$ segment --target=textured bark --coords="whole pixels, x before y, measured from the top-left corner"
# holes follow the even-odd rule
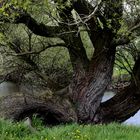
[[[126,120],[135,114],[140,108],[140,95],[137,94],[138,90],[137,88],[133,86],[130,86],[128,87],[120,93],[117,93],[113,98],[106,102],[101,104],[101,107],[95,118],[97,124],[98,123],[103,123],[118,122],[122,122]],[[139,92],[140,94],[140,91]]]
[[[76,106],[77,111],[78,115],[78,120],[81,122],[89,122],[93,121],[94,116],[101,103],[102,97],[109,83],[110,83],[112,74],[115,56],[115,49],[114,47],[112,51],[110,49],[108,50],[103,51],[100,56],[97,56],[91,64],[89,72],[84,76],[80,74],[82,73],[77,73],[77,75],[75,75],[75,81],[71,84],[72,96],[73,97],[71,97]],[[111,51],[111,55],[108,53]]]
[[[38,114],[44,119],[46,123],[55,125],[54,122],[57,124],[64,123],[77,122],[77,116],[70,102],[66,99],[61,99],[57,97],[50,99],[40,99],[36,97],[30,96],[14,95],[16,96],[10,96],[4,97],[0,99],[0,117],[3,117],[7,119],[18,120],[18,121],[23,119],[28,116],[32,116],[34,114]]]
[[[115,47],[111,43],[115,37],[115,33],[119,30],[120,26],[118,20],[121,19],[122,15],[122,1],[120,0],[119,2],[115,0],[110,1],[105,3],[104,14],[102,14],[100,10],[100,6],[102,5],[102,2],[99,6],[99,8],[95,13],[87,22],[88,28],[90,29],[89,31],[89,35],[95,49],[95,51],[92,60],[90,61],[89,70],[84,74],[80,74],[82,73],[78,72],[74,75],[74,79],[72,84],[70,88],[72,92],[72,99],[76,106],[77,111],[78,115],[78,120],[81,122],[94,122],[96,121],[95,116],[96,112],[100,106],[103,94],[104,93],[106,88],[110,82],[111,80],[114,63],[116,50]],[[79,14],[82,19],[82,15],[88,15],[92,13],[94,9],[90,4],[85,1],[78,1],[73,4],[74,8]],[[103,27],[99,26],[98,24],[97,17],[102,22],[103,26]],[[107,24],[109,19],[111,22],[111,28],[109,28]],[[113,16],[114,12],[114,10],[116,14],[117,15]]]
[[[62,37],[62,38],[64,41],[67,47],[69,52],[70,58],[73,68],[74,74],[80,71],[81,73],[85,73],[85,72],[87,69],[89,64],[89,60],[87,56],[86,51],[83,44],[80,36],[79,27],[76,25],[70,25],[69,27],[69,23],[74,23],[75,21],[71,12],[73,8],[68,6],[69,7],[65,7],[62,11],[61,6],[60,9],[59,14],[63,23],[63,24],[61,23],[58,25],[63,26],[63,29],[68,31],[71,34],[67,34],[63,36]],[[71,31],[75,31],[74,33]]]
[[[21,23],[27,26],[34,34],[45,37],[60,37],[60,35],[58,35],[64,31],[65,30],[61,30],[64,29],[58,26],[48,26],[42,23],[38,23],[34,18],[29,15],[31,14],[29,14],[25,12],[26,13],[19,14],[21,15],[17,18],[16,18],[14,23],[16,24],[20,24]]]
[[[101,104],[101,106],[97,113],[95,118],[97,123],[107,123],[115,121],[118,122],[122,122],[134,115],[140,108],[140,64],[140,55],[136,62],[133,69],[133,75],[131,80],[131,84],[122,91],[121,91],[114,96],[114,97],[107,101]]]

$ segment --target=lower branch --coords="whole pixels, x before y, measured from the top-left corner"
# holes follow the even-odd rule
[[[30,117],[34,114],[36,114],[40,116],[47,124],[55,125],[57,124],[64,123],[77,122],[77,116],[72,105],[71,104],[67,99],[62,99],[58,97],[53,98],[49,99],[40,99],[37,97],[30,96],[24,95],[26,96],[19,95],[15,95],[13,96],[9,96],[1,98],[0,103],[0,117],[3,117],[7,119],[17,120],[18,121],[23,119],[26,117]]]
[[[103,123],[118,122],[122,122],[126,120],[135,114],[140,108],[140,95],[136,93],[139,92],[140,92],[136,87],[130,86],[129,86],[121,92],[116,94],[114,97],[107,101],[101,104],[101,106],[99,110],[94,119],[93,118],[94,123]]]
[[[114,97],[107,101],[101,104],[101,106],[96,115],[94,119],[95,122],[99,123],[107,123],[115,121],[116,122],[122,122],[126,120],[135,114],[140,108],[140,73],[140,55],[139,57],[135,63],[133,70],[133,73],[130,86],[127,87],[115,95]]]
[[[97,56],[98,57],[93,57],[94,60],[91,61],[90,69],[88,73],[85,74],[87,75],[82,76],[80,73],[76,75],[75,79],[71,84],[70,88],[72,92],[72,99],[75,104],[76,104],[78,116],[79,121],[87,123],[88,122],[92,122],[92,118],[93,119],[95,114],[99,107],[104,93],[109,83],[110,83],[113,71],[113,67],[115,58],[115,47],[102,51],[101,55]]]

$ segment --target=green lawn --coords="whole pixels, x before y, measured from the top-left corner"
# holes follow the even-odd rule
[[[140,138],[140,127],[128,126],[120,125],[120,124],[100,125],[77,125],[79,124],[64,125],[51,128],[45,128],[39,124],[38,126],[36,125],[37,132],[31,132],[29,128],[23,123],[14,123],[7,121],[0,120],[0,140],[139,140]]]

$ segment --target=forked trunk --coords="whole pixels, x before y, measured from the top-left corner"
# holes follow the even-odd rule
[[[103,95],[107,87],[111,80],[113,69],[114,62],[115,58],[115,47],[114,49],[113,47],[106,50],[106,49],[101,52],[100,55],[94,55],[91,62],[90,67],[88,72],[84,73],[76,73],[72,84],[71,84],[72,100],[75,105],[77,111],[78,117],[79,122],[89,123],[90,122],[95,122],[94,117],[98,108],[99,108]]]
[[[98,81],[93,81],[93,77],[88,77],[90,82],[88,85],[87,81],[83,79],[81,84],[79,81],[79,86],[76,87],[80,91],[75,98],[76,93],[72,96],[74,105],[67,99],[60,97],[54,97],[50,99],[45,100],[30,96],[26,96],[26,98],[22,96],[13,96],[5,97],[0,100],[0,116],[10,119],[19,120],[25,117],[36,113],[43,117],[46,123],[50,125],[50,124],[57,125],[55,124],[74,122],[91,123],[95,124],[96,123],[101,123],[120,122],[124,121],[135,114],[140,108],[140,90],[139,86],[140,72],[140,67],[139,63],[140,61],[140,57],[137,61],[134,67],[133,73],[135,77],[131,79],[131,84],[122,91],[109,100],[103,103],[101,103],[102,96],[109,81],[110,81],[112,69],[109,67],[107,67],[106,72],[102,71],[105,65],[110,67],[113,62],[112,56],[110,59],[110,55],[106,55],[108,59],[101,59],[104,65],[97,65],[99,73],[96,72],[97,77],[96,77]]]

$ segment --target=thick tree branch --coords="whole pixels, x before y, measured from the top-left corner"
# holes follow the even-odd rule
[[[139,27],[140,29],[140,22],[135,25],[131,27],[129,31],[133,32],[134,31],[138,29]]]
[[[60,43],[53,45],[49,45],[44,48],[39,50],[40,51],[30,51],[24,52],[13,54],[10,55],[17,56],[22,56],[26,55],[39,54],[46,50],[47,49],[53,47],[66,47],[64,43]]]
[[[88,32],[91,40],[95,48],[100,48],[99,45],[100,42],[104,42],[105,37],[108,33],[109,36],[112,36],[114,33],[114,29],[115,29],[117,33],[117,31],[120,27],[120,23],[118,22],[119,20],[122,16],[122,1],[111,1],[105,2],[103,1],[98,3],[94,6],[93,6],[85,0],[84,1],[78,0],[75,2],[73,2],[73,6],[74,8],[77,12],[81,18],[81,20],[84,16],[91,15],[91,13],[95,13],[86,21],[87,28],[89,28],[89,30]],[[121,43],[122,45],[125,41],[126,42],[126,38],[124,41],[124,39],[122,40],[114,40],[112,43],[112,45],[116,45]],[[100,27],[99,22],[102,24],[102,27]],[[109,22],[110,26],[109,28],[108,22]],[[115,12],[115,17],[114,15]],[[128,39],[127,41],[128,42]]]
[[[122,122],[126,120],[135,114],[140,108],[140,73],[140,55],[135,64],[133,68],[133,74],[132,76],[130,85],[115,95],[114,97],[107,101],[101,104],[99,111],[96,116],[97,122],[103,123],[107,123],[115,121],[118,122]],[[102,116],[102,118],[98,117],[101,116]]]
[[[59,22],[60,26],[64,25],[63,26],[63,28],[68,31],[72,33],[68,34],[66,35],[68,36],[63,36],[63,39],[66,44],[67,48],[68,46],[68,52],[69,50],[70,57],[72,64],[74,72],[75,73],[80,70],[83,72],[86,71],[87,67],[88,67],[89,61],[84,47],[80,36],[79,31],[78,33],[79,29],[77,25],[75,25],[69,26],[69,23],[71,23],[75,21],[71,12],[73,8],[74,7],[68,7],[66,6],[63,10],[60,8],[59,14],[63,23]],[[78,31],[76,32],[72,32],[73,30]],[[59,11],[59,7],[58,5],[58,9]],[[65,0],[64,2],[66,2]],[[64,23],[66,24],[63,24]]]
[[[111,42],[112,46],[116,46],[125,45],[130,43],[132,39],[133,39],[135,38],[131,36],[131,33],[136,31],[136,30],[140,28],[140,22],[135,25],[130,27],[128,31],[129,33],[130,31],[129,35],[125,36],[121,36],[117,39],[113,39],[112,44]]]
[[[121,37],[117,39],[113,39],[111,43],[111,46],[115,46],[116,47],[117,46],[129,44],[130,42],[131,41],[129,36],[121,36]]]
[[[34,114],[39,114],[45,122],[45,124],[52,125],[50,126],[55,125],[67,123],[77,122],[77,116],[73,106],[72,105],[69,100],[60,98],[55,96],[54,98],[40,98],[36,96],[25,95],[25,96],[20,95],[17,95],[13,96],[7,96],[2,98],[4,99],[0,100],[0,117],[2,118],[16,120],[20,121],[21,120],[28,116],[32,116]]]
[[[95,48],[95,43],[99,35],[99,33],[100,32],[97,32],[97,28],[98,28],[97,25],[97,20],[95,15],[97,15],[98,11],[98,9],[96,9],[97,7],[94,8],[92,5],[85,0],[81,1],[82,0],[78,0],[74,2],[73,3],[73,7],[79,15],[81,19],[81,20],[86,17],[87,17],[92,14],[93,15],[86,21],[86,23],[83,22],[88,29],[89,29],[88,32],[91,40]],[[101,30],[100,29],[98,30],[99,31]],[[95,13],[93,14],[91,13]]]
[[[21,24],[21,23],[28,27],[34,34],[45,37],[60,37],[60,33],[64,32],[62,27],[58,26],[49,26],[42,23],[40,23],[33,18],[30,14],[25,11],[24,10],[15,8],[12,4],[11,6],[9,6],[7,10],[8,10],[8,13],[6,13],[10,16],[8,17],[7,17],[3,15],[2,16],[0,20],[2,22],[7,23],[11,23],[11,22],[15,24]],[[10,19],[10,17],[13,13],[17,13],[17,16],[14,17],[14,21]]]
[[[25,13],[21,14],[18,18],[15,19],[15,24],[23,23],[25,25],[35,34],[40,36],[49,37],[59,37],[58,33],[59,35],[62,31],[63,33],[62,28],[63,27],[55,26],[48,26],[42,23],[39,23],[32,17],[27,13]]]

